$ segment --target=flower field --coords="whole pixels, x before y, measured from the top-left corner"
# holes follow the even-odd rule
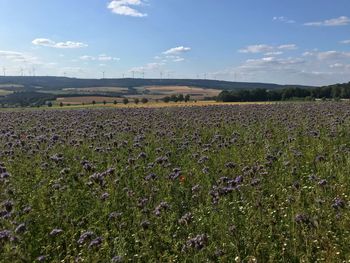
[[[248,105],[225,105],[155,108],[115,108],[58,110],[0,111],[0,262],[350,262],[350,103],[320,103],[299,103]]]

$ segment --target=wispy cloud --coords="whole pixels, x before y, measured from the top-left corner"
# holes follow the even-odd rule
[[[350,18],[349,18],[346,16],[339,16],[341,17],[326,20],[322,21],[310,22],[303,24],[306,26],[345,26],[350,24]]]
[[[109,56],[104,54],[102,54],[98,56],[93,56],[85,55],[80,57],[81,60],[88,61],[101,61],[105,62],[112,61],[119,61],[120,59],[121,58]]]
[[[191,49],[190,47],[178,46],[179,47],[175,47],[170,49],[163,52],[164,55],[177,55],[185,53],[190,51]]]
[[[240,53],[260,53],[273,54],[274,52],[278,52],[278,54],[282,54],[282,51],[289,50],[293,50],[298,48],[297,45],[293,44],[286,44],[278,46],[274,46],[263,44],[258,44],[256,45],[250,45],[244,48],[239,50]]]
[[[350,40],[344,40],[339,42],[342,44],[350,44]]]
[[[149,63],[143,66],[139,67],[135,67],[130,69],[129,72],[141,73],[153,71],[157,71],[162,69],[162,66],[166,65],[164,64],[166,63],[158,62],[152,62],[154,63]]]
[[[88,46],[87,44],[80,42],[69,41],[63,42],[56,42],[52,40],[44,38],[37,38],[32,41],[32,44],[39,46],[43,46],[47,47],[63,49],[70,49],[83,48]]]
[[[296,21],[283,16],[278,16],[280,17],[275,16],[277,17],[273,17],[273,21],[287,23],[287,24],[291,24],[296,23]]]
[[[303,53],[303,56],[306,57],[315,57],[320,60],[340,60],[349,59],[350,57],[350,52],[344,52],[332,50],[328,51],[321,51],[323,52],[315,51],[308,51]]]
[[[20,63],[37,64],[42,64],[38,58],[32,55],[20,52],[12,51],[1,51],[0,49],[0,59],[8,60],[8,61],[16,63]]]
[[[109,3],[107,7],[114,13],[120,15],[136,17],[146,17],[148,13],[143,13],[134,8],[134,6],[140,6],[144,4],[143,0],[114,0]]]

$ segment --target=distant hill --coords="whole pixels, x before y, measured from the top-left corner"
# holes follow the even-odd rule
[[[59,90],[67,88],[101,87],[120,87],[131,88],[145,86],[188,86],[206,88],[224,90],[247,89],[255,89],[259,88],[266,89],[281,89],[291,87],[306,88],[310,88],[309,86],[295,85],[282,85],[266,83],[235,82],[215,80],[197,79],[148,79],[132,78],[110,79],[83,79],[62,77],[42,76],[32,77],[22,76],[0,76],[0,85],[5,84],[22,85],[27,88],[41,87],[47,90]]]

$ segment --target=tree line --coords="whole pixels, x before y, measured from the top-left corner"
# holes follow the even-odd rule
[[[273,90],[264,89],[240,90],[229,91],[225,90],[220,93],[217,98],[218,101],[227,102],[269,101],[297,100],[331,99],[337,100],[340,99],[350,99],[350,82],[348,83],[331,85],[327,86],[312,88],[303,88],[295,87]]]

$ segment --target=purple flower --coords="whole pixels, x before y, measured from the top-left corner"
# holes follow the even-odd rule
[[[295,218],[295,222],[299,224],[312,225],[312,224],[311,220],[309,216],[305,214],[297,214]]]
[[[170,207],[168,203],[166,202],[162,202],[155,208],[154,212],[156,216],[160,216],[161,215],[161,211],[164,210],[168,210]]]
[[[339,210],[337,209],[344,208],[345,208],[345,203],[343,199],[342,201],[342,199],[338,197],[334,199],[333,202],[332,206],[333,208]]]
[[[19,225],[18,225],[16,229],[15,228],[15,233],[19,234],[25,232],[26,231],[26,227],[24,223],[23,223]]]
[[[100,246],[101,246],[102,242],[103,241],[101,237],[97,237],[97,238],[91,241],[89,245],[89,249],[96,248]]]
[[[192,213],[189,212],[187,213],[180,218],[178,222],[179,222],[179,224],[183,225],[187,225],[191,223],[193,219],[193,217]]]
[[[27,206],[23,208],[23,213],[27,213],[31,212],[32,208],[29,206]]]
[[[202,235],[197,235],[197,236],[188,240],[183,248],[183,251],[185,251],[189,249],[189,248],[193,248],[199,250],[203,249],[208,243],[208,238],[206,234],[200,234]]]
[[[109,198],[109,194],[106,192],[101,195],[101,200],[104,201],[108,199]]]
[[[243,176],[239,176],[235,178],[234,181],[236,184],[239,184],[243,182]]]
[[[10,174],[8,172],[4,172],[0,174],[0,179],[6,179],[10,177]]]
[[[43,262],[47,260],[47,256],[43,255],[40,256],[36,259],[40,262]]]
[[[225,163],[225,165],[226,168],[234,169],[236,166],[237,165],[233,162],[229,162]]]
[[[327,180],[323,179],[321,180],[317,183],[321,186],[323,186],[327,185],[328,181],[327,183]]]
[[[111,263],[119,263],[123,262],[123,257],[121,256],[114,256],[111,261],[113,262]]]
[[[260,179],[256,178],[254,178],[253,180],[252,178],[251,185],[252,186],[256,186],[260,184]]]
[[[63,232],[63,230],[61,229],[54,229],[50,232],[50,236],[55,236],[53,237],[57,236]]]
[[[115,220],[121,218],[122,214],[121,212],[111,212],[109,215],[109,220]]]
[[[12,236],[12,232],[8,230],[4,230],[0,231],[0,241],[8,241],[10,240]]]
[[[94,234],[92,231],[86,231],[88,232],[84,232],[83,235],[82,233],[78,241],[78,244],[81,245],[85,243],[88,239],[91,239]]]
[[[145,177],[146,182],[147,181],[154,180],[157,178],[156,174],[152,173],[151,173]]]

